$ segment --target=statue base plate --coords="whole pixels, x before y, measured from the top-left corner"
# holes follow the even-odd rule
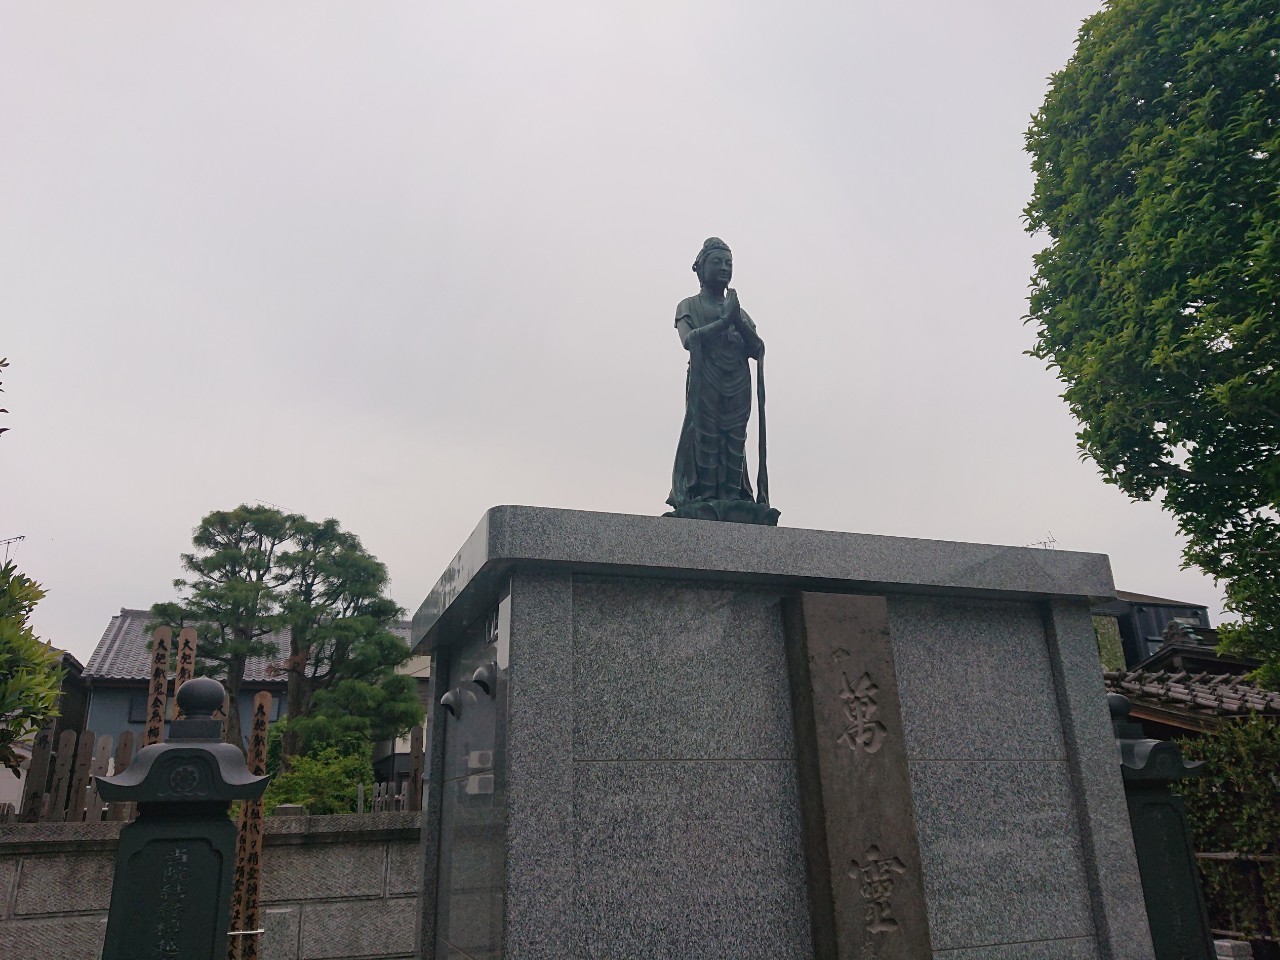
[[[663,515],[669,517],[743,523],[776,526],[780,515],[780,511],[768,505],[746,500],[705,500],[686,503]]]

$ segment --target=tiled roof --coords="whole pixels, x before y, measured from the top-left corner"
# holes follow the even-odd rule
[[[1125,591],[1116,591],[1117,599],[1136,604],[1173,607],[1180,608],[1197,609],[1204,608],[1205,604],[1197,602],[1178,600]]]
[[[122,609],[119,615],[113,617],[84,669],[84,676],[96,679],[147,679],[150,674],[150,654],[147,647],[149,637],[144,628],[151,620],[150,610]],[[283,681],[278,668],[288,656],[290,632],[286,629],[272,634],[267,638],[275,643],[277,655],[267,657],[250,657],[246,663],[244,679],[251,682]],[[408,644],[410,639],[410,621],[397,621],[389,629]]]
[[[1264,689],[1236,674],[1226,673],[1218,674],[1163,671],[1155,672],[1134,670],[1127,672],[1108,672],[1104,674],[1107,692],[1123,694],[1135,705],[1144,704],[1188,714],[1214,718],[1243,717],[1253,714],[1280,717],[1280,693]]]

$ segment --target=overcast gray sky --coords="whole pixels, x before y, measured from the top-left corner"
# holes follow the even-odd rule
[[[0,9],[0,356],[10,357],[0,455],[0,538],[25,534],[15,558],[50,591],[34,617],[40,634],[85,659],[117,610],[172,598],[179,555],[204,512],[259,500],[342,522],[390,567],[394,598],[412,612],[488,506],[507,502],[655,515],[663,510],[682,412],[685,356],[672,325],[674,304],[697,290],[689,265],[705,236],[720,235],[735,249],[735,287],[769,345],[770,490],[787,526],[1022,545],[1055,538],[1059,548],[1109,553],[1120,588],[1206,602],[1218,617],[1220,592],[1198,572],[1180,571],[1175,523],[1154,504],[1132,504],[1079,459],[1059,384],[1027,351],[1034,334],[1022,321],[1036,240],[1022,232],[1021,212],[1033,184],[1021,136],[1094,0],[617,2],[465,3],[0,3]]]

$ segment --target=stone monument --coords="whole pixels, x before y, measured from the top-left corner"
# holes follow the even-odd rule
[[[721,239],[708,237],[692,265],[700,284],[700,293],[677,304],[675,325],[689,357],[686,384],[686,408],[674,463],[672,488],[667,502],[674,509],[665,516],[776,525],[780,512],[769,505],[765,418],[765,392],[763,366],[765,345],[749,315],[741,309],[736,292],[728,287],[733,271],[732,252]],[[752,493],[745,452],[752,398],[750,360],[755,358],[759,433],[759,459],[756,494]]]
[[[491,508],[419,609],[413,624],[415,651],[433,656],[419,955],[437,960],[695,958],[717,960],[1152,960],[1153,954],[1090,613],[1091,600],[1115,593],[1105,556],[779,528],[768,494],[762,338],[731,287],[733,256],[723,240],[709,238],[693,263],[701,291],[678,304],[674,323],[689,357],[685,411],[665,518],[508,506]],[[760,468],[753,493],[745,455],[755,359]]]
[[[424,894],[419,936],[422,957],[441,959],[688,958],[732,960],[1152,960],[1153,951],[1090,613],[1090,599],[1114,595],[1109,563],[1100,555],[712,522],[509,506],[489,510],[414,617],[415,649],[433,655],[431,737],[423,829]]]
[[[1205,774],[1204,761],[1185,761],[1177,743],[1146,738],[1141,725],[1130,720],[1130,701],[1121,694],[1108,694],[1108,701],[1120,755],[1122,775],[1148,915],[1154,921],[1151,931],[1156,957],[1183,960],[1214,960],[1215,950],[1184,801],[1169,786],[1176,781]]]
[[[181,715],[170,723],[170,741],[144,747],[123,774],[98,778],[98,790],[103,800],[137,802],[140,816],[121,830],[102,960],[134,960],[138,958],[181,958],[185,960],[221,960],[226,956],[235,853],[236,828],[226,813],[232,801],[260,798],[270,778],[250,774],[240,749],[222,741],[222,722],[212,715],[223,706],[225,692],[220,682],[203,676],[183,683],[175,698]]]

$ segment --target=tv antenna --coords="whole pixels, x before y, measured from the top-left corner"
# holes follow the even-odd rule
[[[0,545],[3,545],[5,556],[4,563],[7,564],[10,560],[11,552],[16,552],[16,545],[25,539],[25,535],[20,535],[3,539],[0,539]]]

